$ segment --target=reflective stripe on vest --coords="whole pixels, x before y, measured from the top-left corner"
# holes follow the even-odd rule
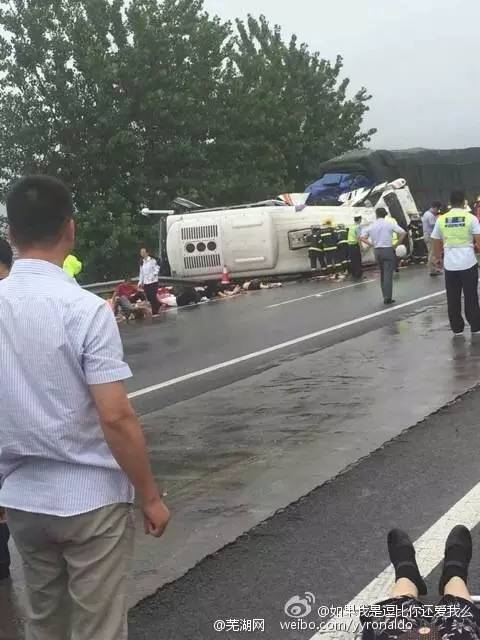
[[[449,247],[471,247],[473,244],[472,227],[469,223],[473,214],[466,212],[464,213],[459,210],[453,210],[439,217],[439,225],[443,238],[444,246]]]

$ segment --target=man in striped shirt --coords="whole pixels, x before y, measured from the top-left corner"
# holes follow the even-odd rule
[[[8,278],[0,282],[0,366],[3,373],[0,389],[0,504],[6,508],[9,527],[24,564],[27,594],[27,640],[124,640],[127,636],[127,579],[133,544],[134,523],[132,505],[136,489],[147,533],[160,537],[170,517],[154,480],[141,427],[127,397],[123,381],[132,375],[123,359],[122,346],[114,316],[103,300],[84,290],[62,270],[63,261],[73,248],[75,232],[72,198],[66,187],[57,179],[35,175],[16,182],[6,200],[11,237],[20,254]]]

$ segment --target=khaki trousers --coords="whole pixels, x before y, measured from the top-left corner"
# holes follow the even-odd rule
[[[7,518],[11,533],[23,561],[26,585],[27,605],[26,640],[127,640],[127,585],[134,540],[134,520],[133,507],[128,504],[115,504],[76,516],[64,518],[7,509]]]
[[[433,242],[430,236],[424,235],[424,241],[427,248],[428,254],[428,264],[430,271],[430,273],[441,273],[441,270],[440,270],[434,265],[433,260]]]

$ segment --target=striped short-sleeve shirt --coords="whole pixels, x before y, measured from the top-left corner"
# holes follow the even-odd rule
[[[133,501],[133,489],[127,477],[117,464],[105,440],[89,386],[124,380],[132,375],[124,359],[118,328],[111,310],[102,299],[84,290],[58,266],[43,260],[16,260],[9,277],[0,282],[0,366],[2,373],[0,388],[0,505],[30,512],[64,516],[78,515],[113,503]]]

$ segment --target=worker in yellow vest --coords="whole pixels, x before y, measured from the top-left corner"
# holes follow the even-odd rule
[[[349,270],[352,277],[359,280],[362,279],[363,274],[361,250],[360,245],[360,239],[362,216],[355,216],[353,224],[349,226],[348,233],[348,248]]]
[[[75,278],[81,273],[82,269],[82,263],[76,256],[69,254],[65,259],[63,265],[63,269],[70,277]]]
[[[452,207],[449,211],[438,218],[431,236],[433,244],[433,260],[437,267],[444,266],[449,319],[452,332],[457,336],[462,335],[465,327],[465,322],[462,315],[462,290],[464,295],[465,315],[473,334],[480,332],[480,311],[478,295],[478,267],[474,247],[480,247],[480,223],[474,215],[464,209],[465,194],[461,191],[454,191],[451,195],[451,203]]]

